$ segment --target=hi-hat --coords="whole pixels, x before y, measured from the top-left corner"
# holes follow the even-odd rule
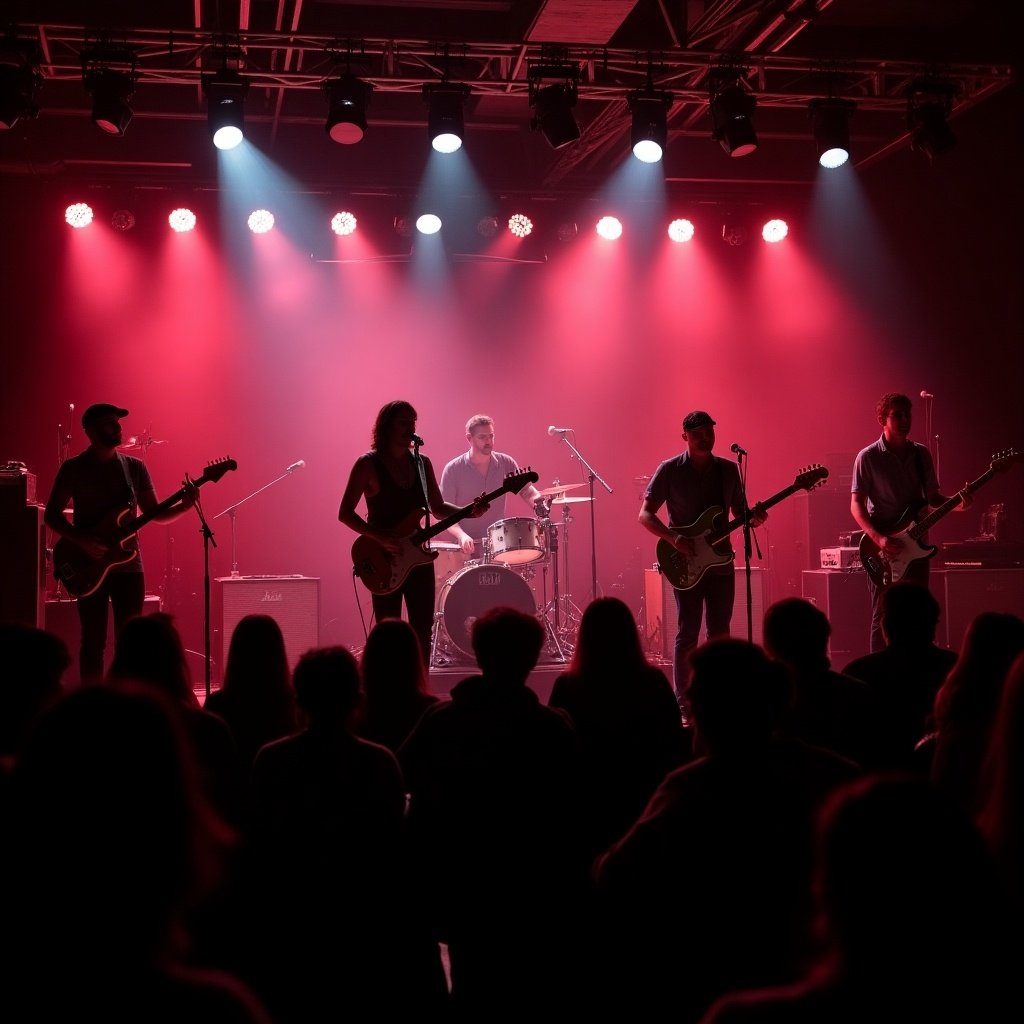
[[[565,496],[567,497],[562,497],[554,498],[551,503],[552,505],[559,504],[565,504],[587,502],[594,500],[593,498],[589,497]]]
[[[565,485],[556,485],[545,489],[541,489],[537,492],[542,496],[555,495],[562,494],[566,491],[585,486],[583,483],[576,483]]]

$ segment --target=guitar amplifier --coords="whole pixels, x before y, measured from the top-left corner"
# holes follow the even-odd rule
[[[820,568],[825,569],[859,569],[861,565],[858,553],[858,547],[840,546],[841,547],[824,548],[820,549]]]
[[[36,499],[36,475],[27,471],[23,463],[10,462],[0,466],[0,503],[16,505],[20,507],[35,503]]]

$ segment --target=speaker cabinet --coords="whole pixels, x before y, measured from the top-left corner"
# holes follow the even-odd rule
[[[949,648],[960,651],[967,627],[979,613],[987,611],[1011,613],[1024,619],[1024,569],[973,569],[953,570],[945,570],[945,622]]]
[[[44,506],[8,500],[6,493],[0,504],[0,621],[16,623],[44,629],[45,569],[45,529],[43,523]]]
[[[648,654],[672,661],[678,616],[672,586],[658,569],[645,569],[646,649]],[[752,641],[761,645],[763,638],[763,618],[767,605],[768,571],[762,567],[751,566],[751,591]],[[736,595],[730,627],[731,636],[743,639],[747,637],[746,590],[745,566],[735,567]]]
[[[264,614],[272,616],[278,623],[283,634],[290,667],[294,667],[300,656],[307,650],[319,645],[319,578],[296,576],[239,576],[216,579],[221,586],[221,673],[226,663],[231,636],[240,619],[249,614]]]
[[[826,614],[831,625],[829,653],[833,669],[840,671],[852,660],[869,652],[871,613],[871,601],[867,577],[864,572],[848,572],[836,570],[820,569],[803,571],[802,576],[802,595]]]

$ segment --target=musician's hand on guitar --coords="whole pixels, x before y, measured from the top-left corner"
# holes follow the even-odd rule
[[[750,511],[750,522],[753,527],[759,527],[767,520],[768,516],[767,511],[760,505],[755,505]]]
[[[481,516],[489,510],[489,504],[486,500],[486,492],[484,492],[475,502],[468,516],[470,518],[477,518]]]
[[[382,547],[388,555],[396,556],[400,555],[402,551],[401,543],[386,532],[378,531],[367,534]]]
[[[672,546],[678,551],[684,555],[691,558],[695,556],[696,550],[693,540],[680,534],[674,534],[671,541]]]
[[[955,511],[964,511],[970,507],[973,503],[973,496],[969,489],[970,486],[969,481],[962,490],[957,493],[961,503],[956,507]]]
[[[83,534],[73,537],[74,541],[93,559],[98,560],[105,558],[110,550],[109,546],[90,534]]]
[[[196,504],[199,494],[197,485],[190,479],[186,478],[185,482],[182,489],[183,493],[181,499],[180,504],[183,509],[191,508]]]
[[[475,543],[472,537],[467,534],[464,534],[459,540],[459,545],[462,552],[468,555],[473,555],[475,548]]]
[[[891,536],[881,535],[879,539],[878,546],[880,550],[884,554],[898,554],[903,547],[902,541],[896,537]]]

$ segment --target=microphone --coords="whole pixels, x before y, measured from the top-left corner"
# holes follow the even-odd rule
[[[550,436],[560,435],[564,435],[565,433],[572,432],[573,428],[560,428],[552,425],[548,427],[547,431]]]
[[[291,473],[299,469],[304,468],[306,464],[305,460],[299,460],[287,467],[286,472]]]
[[[733,443],[730,450],[734,453],[738,455],[747,456],[748,452],[741,446],[737,443]]]
[[[411,439],[415,446],[419,447],[424,446],[425,442],[418,434],[412,432]]]
[[[920,397],[927,399],[934,399],[935,395],[925,390],[920,391]]]

